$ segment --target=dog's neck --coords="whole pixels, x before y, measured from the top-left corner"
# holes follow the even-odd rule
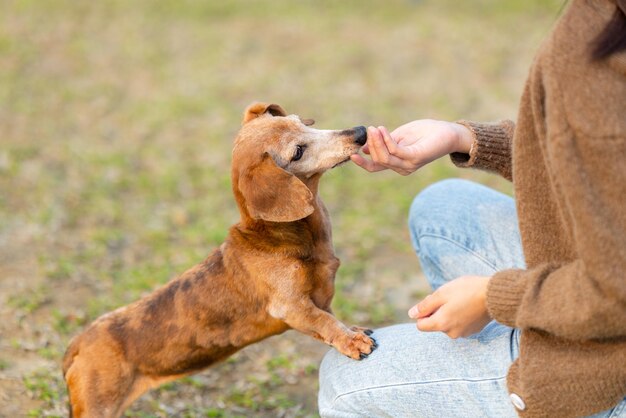
[[[309,189],[313,194],[317,198],[318,194],[319,181],[323,173],[318,173],[308,178],[304,178],[298,177]]]

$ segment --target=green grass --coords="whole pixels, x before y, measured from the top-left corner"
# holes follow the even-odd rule
[[[8,299],[8,305],[18,311],[22,311],[26,314],[29,314],[37,310],[50,301],[48,294],[50,289],[44,285],[42,285],[32,290],[26,294],[11,295]]]
[[[41,417],[43,416],[60,418],[66,414],[60,412],[65,407],[61,402],[61,398],[65,396],[64,391],[64,383],[59,373],[55,370],[41,368],[23,377],[24,387],[30,397],[34,398],[40,401],[42,407],[30,409],[24,412],[28,417]]]
[[[279,103],[290,112],[316,119],[319,128],[335,129],[380,123],[392,128],[417,118],[493,120],[516,117],[517,102],[532,55],[561,10],[562,0],[479,0],[468,2],[446,0],[334,1],[328,0],[276,1],[238,0],[225,2],[185,0],[78,2],[67,0],[11,0],[0,3],[0,246],[0,274],[6,270],[10,285],[0,301],[10,308],[2,321],[13,325],[15,316],[28,327],[11,326],[5,338],[15,356],[37,356],[48,368],[32,370],[16,369],[26,362],[0,361],[0,370],[22,374],[29,396],[21,401],[36,402],[37,408],[24,406],[21,415],[50,416],[64,412],[66,397],[58,364],[69,338],[101,313],[134,300],[190,267],[221,243],[238,214],[230,192],[229,168],[231,147],[244,107],[255,99]],[[469,178],[511,194],[510,185],[492,175],[457,169],[445,158],[406,178],[388,172],[369,174],[349,164],[326,175],[320,189],[333,219],[335,248],[342,261],[333,309],[345,323],[377,326],[405,320],[406,302],[394,299],[392,289],[403,286],[415,301],[426,292],[406,231],[406,213],[415,194],[432,182],[449,177]],[[139,401],[127,416],[199,416],[212,417],[257,416],[315,416],[316,365],[320,358],[310,353],[297,360],[288,349],[306,344],[286,335],[262,345],[270,358],[235,357],[197,379],[172,384]]]

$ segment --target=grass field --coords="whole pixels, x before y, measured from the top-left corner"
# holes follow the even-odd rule
[[[563,0],[394,0],[202,1],[182,0],[134,1],[7,0],[0,2],[0,417],[66,416],[66,398],[59,363],[68,340],[97,315],[135,299],[198,262],[224,239],[228,226],[239,219],[230,190],[229,165],[231,144],[245,106],[256,99],[278,103],[288,111],[316,119],[319,128],[342,129],[358,125],[383,124],[391,128],[417,118],[492,120],[515,117],[517,103],[532,55],[559,13]],[[326,175],[320,190],[333,218],[335,247],[343,263],[338,274],[334,312],[345,322],[375,327],[407,320],[405,311],[427,291],[405,229],[406,215],[413,196],[430,183],[448,177],[470,178],[510,193],[510,185],[492,175],[459,170],[443,159],[406,178],[388,172],[369,174],[349,164]],[[196,376],[162,387],[141,398],[126,415],[133,417],[273,417],[316,416],[317,366],[327,347],[292,331],[246,349],[222,364]]]

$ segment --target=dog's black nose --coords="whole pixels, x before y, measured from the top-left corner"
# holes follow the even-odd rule
[[[359,126],[355,128],[354,127],[355,135],[355,142],[360,145],[365,145],[365,144],[367,140],[367,131],[365,127],[363,126]]]

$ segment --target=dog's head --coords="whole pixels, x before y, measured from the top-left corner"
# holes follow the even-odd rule
[[[312,128],[313,121],[302,119],[296,115],[289,115],[277,104],[254,103],[247,108],[244,114],[243,125],[236,139],[233,151],[232,170],[233,189],[241,208],[252,218],[275,222],[289,222],[304,218],[314,211],[313,203],[315,198],[312,189],[316,190],[317,180],[322,173],[346,161],[364,145],[367,138],[366,130],[363,126],[345,130],[320,130]]]

